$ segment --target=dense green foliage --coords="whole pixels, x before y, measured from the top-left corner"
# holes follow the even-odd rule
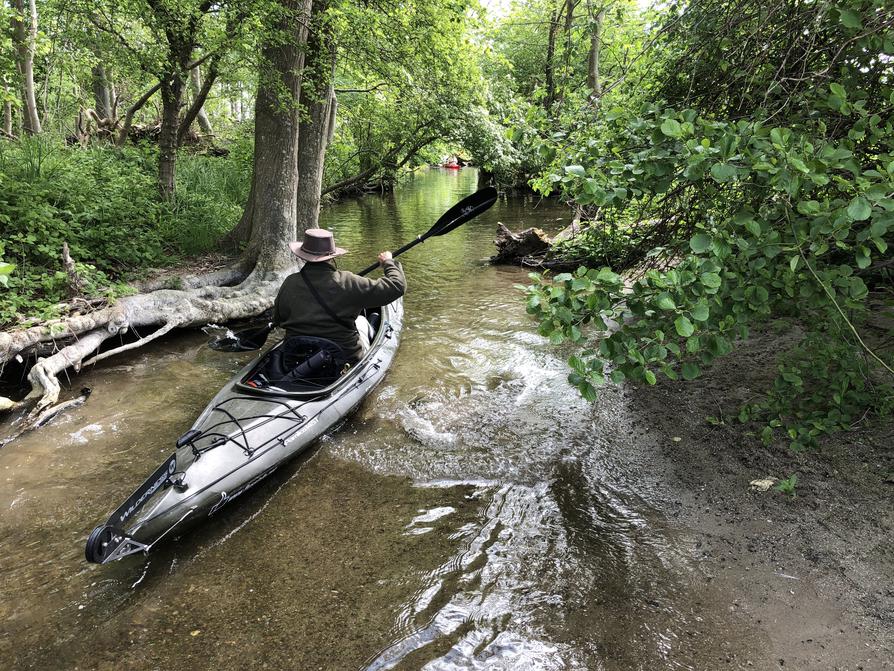
[[[214,249],[240,219],[251,183],[254,92],[267,65],[259,61],[260,45],[288,37],[271,33],[274,15],[283,10],[278,2],[219,3],[130,0],[124,3],[62,3],[38,0],[38,29],[34,65],[43,134],[29,139],[22,123],[22,102],[9,33],[0,33],[0,103],[11,100],[11,135],[0,139],[0,329],[59,314],[68,298],[112,297],[127,289],[121,284],[153,266],[169,264]],[[342,182],[344,191],[395,182],[400,173],[452,150],[482,115],[485,89],[471,32],[480,19],[472,2],[447,0],[399,4],[341,0],[315,4],[314,27],[328,34],[339,105],[334,135],[325,165],[324,191]],[[211,137],[196,129],[164,147],[164,121],[174,84],[184,87],[176,121],[181,124],[200,93],[184,84],[192,62],[199,62],[203,79],[214,84],[202,106],[215,130]],[[328,54],[305,79],[303,111],[315,100],[311,83],[330,67]],[[157,194],[162,181],[160,158],[167,151],[168,167],[176,163],[175,189]],[[67,243],[84,286],[74,287],[63,267],[62,246]],[[131,105],[134,127],[126,146],[119,145]],[[4,5],[0,12],[3,26],[10,25],[11,11]],[[102,90],[112,109],[103,110]],[[502,136],[502,126],[490,131]]]
[[[871,288],[891,287],[889,245],[894,239],[894,110],[892,10],[885,3],[854,0],[836,6],[706,1],[667,9],[651,47],[641,56],[652,64],[655,99],[646,103],[613,95],[580,107],[567,133],[542,139],[542,151],[551,155],[551,165],[534,184],[544,194],[556,191],[573,200],[591,225],[581,244],[595,251],[598,264],[632,270],[627,281],[607,267],[536,279],[528,291],[528,310],[539,320],[541,332],[557,343],[568,339],[585,349],[571,358],[572,380],[588,398],[606,377],[656,383],[658,375],[691,380],[717,357],[727,353],[756,325],[783,316],[805,332],[801,344],[781,360],[778,379],[762,400],[750,404],[739,413],[742,420],[761,419],[766,442],[783,430],[794,448],[811,445],[820,434],[849,426],[869,412],[887,413],[892,405],[892,356],[873,352],[862,336],[872,315],[868,303]],[[607,333],[591,348],[585,325]]]
[[[72,150],[48,135],[0,145],[0,224],[4,232],[0,245],[0,258],[15,266],[2,276],[6,286],[0,302],[0,326],[16,325],[26,320],[58,315],[59,303],[69,298],[69,281],[62,264],[62,244],[67,243],[88,297],[111,297],[128,290],[119,282],[137,276],[145,267],[167,265],[189,255],[208,251],[238,220],[244,203],[248,169],[244,151],[234,151],[228,159],[195,155],[184,157],[178,179],[182,188],[175,200],[163,203],[158,197],[155,179],[156,152],[151,148],[131,148],[121,151],[100,147]]]

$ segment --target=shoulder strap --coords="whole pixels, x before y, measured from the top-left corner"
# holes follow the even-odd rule
[[[299,273],[310,291],[317,302],[330,317],[338,324],[347,329],[356,330],[356,324],[350,324],[345,320],[339,317],[322,298],[315,287],[304,272],[304,268]]]

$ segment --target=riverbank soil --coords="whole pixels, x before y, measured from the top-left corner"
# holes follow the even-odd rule
[[[655,445],[652,467],[640,462],[644,476],[665,482],[667,496],[679,496],[679,500],[662,506],[696,534],[692,550],[696,563],[714,595],[761,639],[765,658],[718,658],[717,668],[751,666],[758,668],[867,670],[894,668],[894,454],[894,425],[889,418],[860,424],[856,429],[822,440],[818,450],[794,453],[785,446],[766,448],[735,419],[738,406],[769,385],[774,374],[776,355],[785,348],[785,340],[766,334],[744,343],[735,353],[719,361],[695,383],[663,382],[654,387],[627,388],[623,392],[637,417],[649,419],[638,431]],[[796,497],[773,490],[755,491],[749,482],[769,477],[784,478],[797,473]],[[709,416],[726,419],[717,426],[704,421]]]

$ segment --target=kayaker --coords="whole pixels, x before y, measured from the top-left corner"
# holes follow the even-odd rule
[[[406,279],[400,266],[394,262],[390,251],[381,252],[378,257],[385,276],[375,281],[347,271],[337,269],[334,259],[347,253],[345,249],[336,247],[333,235],[329,230],[315,228],[305,230],[302,242],[290,242],[290,251],[306,262],[301,270],[287,277],[279,291],[274,304],[274,323],[285,329],[287,336],[311,336],[328,339],[341,347],[349,363],[355,363],[363,357],[361,339],[355,321],[363,309],[380,307],[402,296],[406,289]]]

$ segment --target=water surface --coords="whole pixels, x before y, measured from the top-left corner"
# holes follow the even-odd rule
[[[101,364],[72,380],[95,390],[87,405],[0,450],[0,668],[159,669],[614,669],[713,668],[732,626],[721,610],[705,606],[692,561],[694,539],[670,522],[675,504],[658,484],[643,481],[637,464],[649,456],[636,448],[637,418],[631,416],[620,389],[608,389],[595,407],[581,400],[567,382],[563,355],[534,333],[515,285],[526,280],[525,270],[486,265],[497,221],[516,229],[536,225],[554,232],[571,222],[566,209],[531,198],[503,198],[490,212],[447,236],[432,239],[403,257],[409,285],[402,345],[392,371],[353,419],[212,521],[143,557],[98,568],[82,559],[85,536],[156,466],[222,384],[253,355],[211,352],[201,334],[186,333]],[[424,231],[452,204],[477,188],[475,170],[422,172],[391,195],[344,202],[326,209],[321,220],[351,252],[339,265],[356,270]]]

